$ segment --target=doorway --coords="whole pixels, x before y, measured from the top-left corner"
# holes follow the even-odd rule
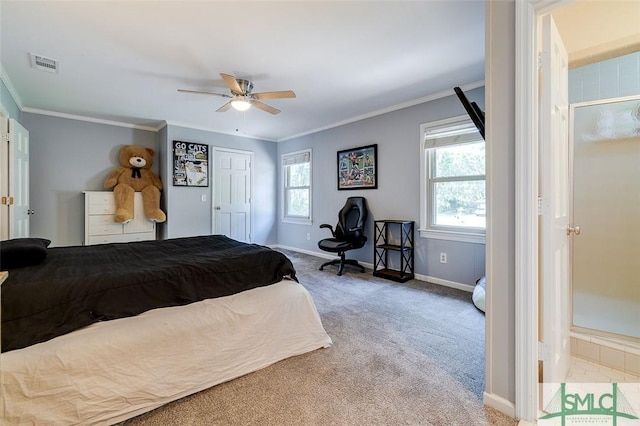
[[[252,168],[252,152],[219,148],[215,148],[213,152],[214,162],[214,193],[212,198],[213,206],[213,223],[212,228],[215,234],[221,234],[242,242],[251,242],[252,216],[252,181],[253,177]]]
[[[30,237],[30,216],[33,212],[29,205],[29,133],[18,121],[0,114],[1,129],[0,168],[1,172],[0,181],[0,240]]]
[[[520,419],[533,422],[537,420],[538,368],[538,298],[539,294],[538,279],[539,253],[545,249],[538,244],[538,222],[537,185],[539,174],[543,172],[537,161],[539,148],[538,139],[538,61],[537,50],[538,18],[572,2],[563,0],[534,0],[530,2],[515,2],[516,38],[515,54],[516,60],[516,165],[516,206],[516,226],[519,231],[516,237],[516,251],[520,253],[516,258],[516,363],[516,384],[515,388],[516,416]],[[587,30],[595,33],[594,29],[606,28],[606,25],[588,26],[587,21],[583,23]],[[602,2],[607,3],[606,7],[623,4],[625,2]],[[617,21],[612,24],[622,27]]]

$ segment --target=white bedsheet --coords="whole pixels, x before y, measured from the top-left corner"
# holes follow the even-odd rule
[[[0,358],[3,419],[10,424],[112,424],[158,407],[169,402],[257,370],[286,358],[331,345],[331,340],[324,329],[310,295],[303,286],[291,281],[283,281],[270,286],[257,288],[231,296],[198,302],[186,306],[157,309],[133,317],[99,323],[33,346],[3,353]]]

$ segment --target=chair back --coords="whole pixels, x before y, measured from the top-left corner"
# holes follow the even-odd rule
[[[367,220],[368,212],[365,197],[349,197],[344,206],[340,211],[338,215],[338,221],[335,232],[336,238],[358,243],[364,243],[367,239],[364,233],[364,226]]]

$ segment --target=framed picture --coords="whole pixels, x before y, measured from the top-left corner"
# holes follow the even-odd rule
[[[348,149],[337,152],[338,190],[365,189],[376,189],[378,181],[377,168],[377,144],[376,144],[356,148]]]
[[[173,140],[173,186],[185,186],[206,187],[209,185],[208,178],[208,145]]]

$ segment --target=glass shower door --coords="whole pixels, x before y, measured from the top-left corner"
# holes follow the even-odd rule
[[[573,307],[573,324],[578,327],[640,339],[640,97],[616,99],[573,105],[571,111],[573,138],[573,223],[580,226],[580,234],[573,237],[572,287]]]

